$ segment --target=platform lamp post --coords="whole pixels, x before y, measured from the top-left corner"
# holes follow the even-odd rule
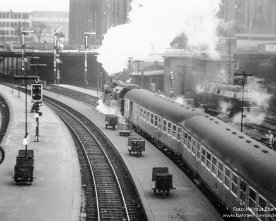
[[[235,73],[235,76],[242,76],[242,93],[241,108],[241,123],[240,130],[242,133],[243,129],[243,125],[244,111],[244,89],[246,78],[246,77],[251,76],[253,75],[251,74],[247,74],[243,71],[242,73]]]
[[[96,35],[96,33],[94,32],[84,32],[84,44],[85,48],[84,53],[84,60],[85,58],[84,65],[84,79],[85,87],[86,89],[88,85],[87,74],[87,54],[89,45],[88,42],[88,36],[91,35]]]

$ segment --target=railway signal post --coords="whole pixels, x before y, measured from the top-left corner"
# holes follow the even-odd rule
[[[173,81],[175,77],[172,71],[171,70],[170,79],[170,98],[172,98],[173,92],[172,81]]]
[[[242,76],[242,93],[241,108],[241,123],[240,130],[242,133],[243,129],[243,125],[244,111],[244,88],[247,75],[248,76],[252,76],[252,74],[247,74],[243,71],[242,73],[235,73],[235,76]]]
[[[96,35],[96,33],[94,32],[84,32],[84,38],[85,36],[84,43],[85,47],[84,54],[85,61],[84,62],[84,79],[85,87],[86,89],[88,85],[87,74],[87,53],[89,45],[88,42],[88,36],[91,35]]]

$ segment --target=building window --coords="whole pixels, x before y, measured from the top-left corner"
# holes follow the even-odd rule
[[[155,127],[157,127],[158,119],[157,115],[154,115],[154,123]]]
[[[151,118],[151,123],[153,126],[154,122],[154,117],[153,113],[150,114]]]
[[[147,117],[146,121],[149,122],[150,122],[150,113],[151,112],[147,111]]]

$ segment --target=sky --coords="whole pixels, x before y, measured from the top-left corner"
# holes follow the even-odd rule
[[[42,10],[61,11],[69,11],[69,0],[0,0],[0,11],[9,11],[9,10],[21,12],[30,12],[36,10]]]

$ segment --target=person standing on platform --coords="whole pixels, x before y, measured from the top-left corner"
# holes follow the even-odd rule
[[[274,149],[275,152],[274,139],[274,135],[272,134],[270,130],[268,132],[268,139],[269,137],[268,141],[269,147]]]

